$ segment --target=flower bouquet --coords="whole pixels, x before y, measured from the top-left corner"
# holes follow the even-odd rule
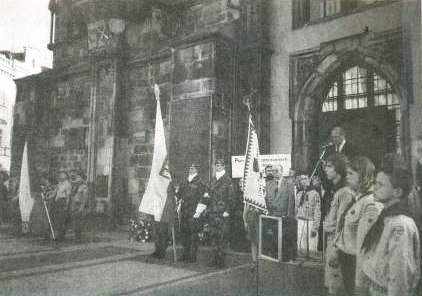
[[[133,242],[134,241],[143,242],[143,243],[152,241],[152,231],[153,227],[152,222],[150,218],[143,216],[139,215],[135,218],[131,218],[129,221],[129,240]]]

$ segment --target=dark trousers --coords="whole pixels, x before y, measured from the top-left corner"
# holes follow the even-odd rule
[[[52,211],[52,215],[53,225],[57,240],[63,240],[65,236],[67,228],[68,228],[71,221],[70,216],[68,209],[68,206],[65,199],[57,199],[53,204]]]
[[[4,223],[7,219],[7,209],[8,201],[5,199],[0,201],[0,223]]]
[[[85,223],[85,216],[82,212],[78,211],[73,211],[75,212],[72,212],[69,219],[65,225],[65,228],[62,230],[63,234],[63,238],[69,224],[71,224],[73,230],[75,235],[76,240],[82,240],[82,233]]]
[[[282,220],[283,225],[282,234],[282,245],[283,243],[282,251],[283,249],[282,260],[284,261],[295,260],[297,256],[297,221],[295,218],[291,217],[283,217]]]
[[[182,220],[181,227],[181,236],[182,240],[183,250],[182,260],[189,261],[196,261],[197,257],[198,243],[198,235],[200,224],[199,220],[193,218],[186,221]]]
[[[223,218],[221,213],[221,215],[216,217],[211,217],[211,221],[210,225],[211,231],[211,244],[214,248],[213,253],[211,260],[211,264],[216,266],[223,267],[225,263],[224,262],[224,248],[227,247],[229,240],[228,236],[229,232],[230,221],[229,218]]]
[[[356,256],[347,254],[341,251],[339,251],[339,261],[343,279],[345,291],[344,295],[350,295],[350,296],[354,295],[355,285],[356,262]]]
[[[155,254],[160,257],[165,257],[167,246],[168,248],[169,236],[169,223],[161,222],[156,222],[155,221],[153,230],[155,246]]]

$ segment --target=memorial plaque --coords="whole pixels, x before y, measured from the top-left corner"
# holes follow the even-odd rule
[[[170,129],[170,145],[169,152],[170,170],[175,179],[182,180],[186,175],[186,168],[193,162],[198,162],[201,166],[200,172],[204,181],[209,181],[209,164],[211,144],[211,96],[179,100],[171,102]]]

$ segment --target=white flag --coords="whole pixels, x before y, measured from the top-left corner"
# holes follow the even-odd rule
[[[245,160],[244,175],[244,186],[243,190],[244,194],[244,202],[261,210],[267,213],[267,207],[265,199],[265,180],[263,177],[260,163],[259,158],[259,147],[257,134],[252,121],[251,116],[249,116],[249,126],[248,137]]]
[[[171,179],[169,171],[166,145],[163,122],[161,112],[159,96],[159,89],[157,85],[155,85],[155,94],[157,101],[157,106],[155,126],[154,148],[151,171],[146,190],[143,196],[141,203],[139,207],[139,211],[148,214],[153,215],[156,221],[161,221],[162,214],[167,200],[167,192]]]
[[[21,218],[23,223],[23,230],[24,232],[28,231],[27,227],[30,219],[30,217],[34,202],[33,198],[31,196],[30,184],[29,171],[28,161],[27,142],[25,142],[22,160],[20,177],[19,192],[19,205],[21,214]]]

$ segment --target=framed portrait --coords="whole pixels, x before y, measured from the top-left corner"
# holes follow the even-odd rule
[[[259,258],[268,260],[276,262],[282,262],[282,218],[280,217],[261,215],[259,218],[259,247],[258,245]]]

